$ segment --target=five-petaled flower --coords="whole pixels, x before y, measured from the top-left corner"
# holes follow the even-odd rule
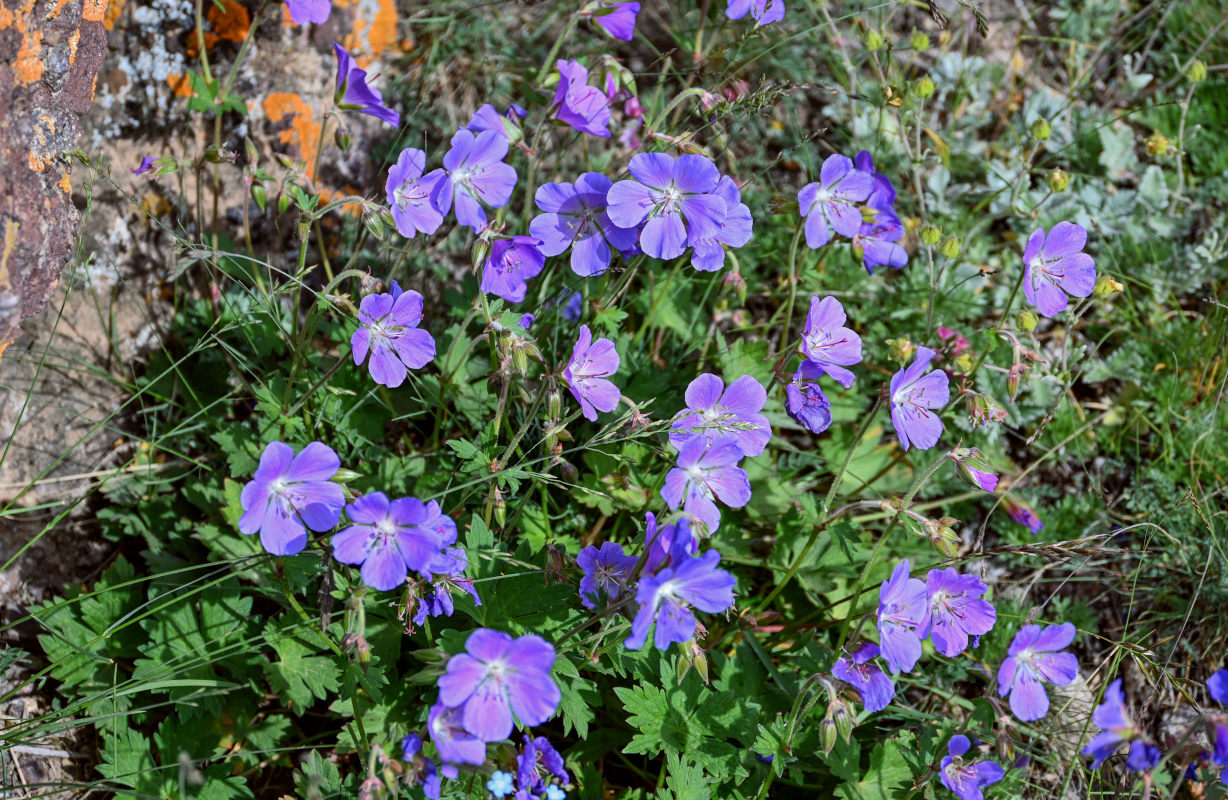
[[[890,577],[881,585],[877,621],[881,653],[893,674],[911,671],[922,654],[920,631],[928,616],[928,591],[925,583],[918,579],[909,577],[910,561],[906,558],[895,567]]]
[[[1072,653],[1062,652],[1074,639],[1076,630],[1073,624],[1068,622],[1044,628],[1038,625],[1026,625],[1016,634],[998,671],[998,691],[1001,696],[1009,696],[1010,708],[1017,718],[1026,722],[1041,719],[1047,714],[1050,702],[1043,683],[1065,686],[1074,680],[1078,672],[1077,658]]]
[[[918,629],[918,635],[923,638],[928,634],[939,652],[948,657],[955,657],[968,648],[970,635],[977,640],[992,629],[996,620],[996,611],[992,605],[981,597],[987,590],[987,586],[975,576],[963,574],[954,569],[931,570],[926,579],[929,608],[926,620]]]
[[[1127,707],[1122,689],[1122,679],[1118,678],[1109,685],[1105,692],[1103,702],[1093,711],[1092,720],[1101,730],[1081,752],[1093,758],[1090,768],[1094,770],[1118,749],[1122,743],[1134,740],[1139,734],[1138,728]]]
[[[862,343],[859,334],[844,326],[847,317],[842,305],[836,298],[812,296],[801,342],[801,349],[806,358],[818,366],[840,384],[847,388],[851,385],[855,377],[853,373],[844,367],[860,363],[862,359]]]
[[[390,168],[385,188],[390,209],[398,231],[407,238],[412,238],[420,231],[428,235],[436,232],[447,209],[440,207],[439,188],[447,177],[441,168],[424,175],[425,154],[421,149],[409,148],[403,150],[396,164]]]
[[[591,332],[587,325],[581,325],[579,337],[575,345],[571,359],[562,373],[562,377],[571,393],[580,405],[584,416],[591,421],[597,420],[597,411],[610,412],[615,410],[621,395],[619,389],[610,381],[606,379],[616,373],[620,364],[619,356],[612,341],[603,337],[593,341]]]
[[[608,213],[614,224],[624,228],[633,228],[644,222],[638,241],[645,254],[655,258],[672,259],[684,253],[690,237],[710,238],[719,235],[728,211],[725,200],[713,192],[721,176],[711,160],[701,155],[687,154],[675,158],[663,153],[639,153],[631,159],[629,170],[633,179],[616,182],[608,192]]]
[[[400,386],[406,378],[409,369],[418,369],[433,360],[435,355],[435,342],[430,333],[417,327],[423,319],[423,296],[414,290],[402,291],[398,283],[392,280],[390,293],[366,295],[361,301],[358,313],[359,327],[351,337],[354,363],[361,366],[370,352],[369,370],[374,382],[392,388]]]
[[[629,2],[625,0],[598,0],[598,2],[591,2],[582,9],[581,13],[590,17],[610,36],[624,41],[629,41],[633,40],[636,18],[641,8],[640,2]]]
[[[880,653],[880,648],[873,643],[864,642],[855,650],[837,660],[832,669],[833,676],[851,685],[860,695],[866,711],[877,712],[888,706],[894,696],[895,686],[889,677],[877,666],[870,662]]]
[[[486,760],[486,745],[484,741],[466,730],[462,719],[463,709],[459,707],[449,707],[440,702],[436,702],[429,711],[427,728],[441,760],[446,764],[467,764],[480,765]]]
[[[625,643],[630,650],[644,646],[649,631],[655,624],[654,647],[665,651],[671,643],[689,641],[695,634],[697,622],[690,607],[709,613],[724,611],[733,605],[735,578],[727,572],[717,568],[721,554],[711,549],[701,555],[686,556],[680,542],[671,556],[671,565],[655,574],[642,576],[638,585],[636,598],[639,608],[633,621],[631,634]]]
[[[820,180],[806,185],[798,193],[799,208],[802,216],[806,218],[805,231],[807,245],[814,250],[831,242],[833,232],[849,238],[858,234],[862,224],[862,214],[857,205],[867,200],[874,186],[872,175],[855,168],[853,162],[845,156],[834,153],[824,161],[820,171]]]
[[[415,498],[390,499],[382,492],[372,492],[357,499],[346,507],[347,516],[355,523],[333,536],[332,543],[335,559],[342,564],[360,565],[363,583],[377,590],[387,591],[404,583],[410,569],[430,579],[432,565],[440,554],[442,543],[437,532],[426,526],[428,516],[426,504]]]
[[[611,601],[616,600],[621,596],[626,582],[637,561],[636,557],[625,554],[621,545],[606,541],[600,549],[592,545],[583,548],[577,556],[577,563],[583,571],[584,575],[580,582],[579,591],[582,604],[589,609],[595,608],[599,590]]]
[[[513,730],[513,714],[525,726],[543,725],[555,712],[561,696],[561,691],[549,673],[555,659],[555,648],[539,636],[527,635],[514,639],[509,634],[481,627],[469,635],[466,644],[467,652],[454,655],[448,660],[445,674],[439,678],[440,701],[448,707],[462,708],[461,717],[465,731],[487,743],[506,739]]]
[[[261,544],[270,554],[282,556],[297,554],[307,545],[307,528],[320,533],[335,526],[345,501],[342,487],[331,480],[340,468],[340,460],[332,449],[320,442],[312,442],[296,455],[289,445],[275,440],[266,446],[252,480],[243,487],[239,500],[244,512],[239,521],[239,529],[244,534],[260,533]]]
[[[344,110],[355,110],[375,117],[395,126],[399,125],[400,115],[385,105],[381,93],[368,85],[366,71],[358,67],[357,63],[349,53],[340,43],[334,42],[334,50],[338,63],[336,101],[338,107]]]
[[[723,268],[726,255],[725,247],[736,248],[744,246],[751,238],[753,231],[753,220],[748,206],[741,202],[740,190],[735,182],[729,176],[722,176],[710,194],[725,201],[727,212],[717,231],[711,235],[702,235],[688,231],[688,242],[692,248],[691,266],[699,271],[712,272]]]
[[[573,272],[584,277],[599,275],[608,269],[613,250],[624,250],[636,245],[638,233],[635,229],[620,228],[612,222],[607,212],[607,194],[612,184],[609,178],[598,173],[583,173],[573,183],[545,183],[536,191],[535,200],[541,212],[530,223],[530,233],[542,242],[540,249],[547,256],[559,255],[571,248],[570,264]]]
[[[692,381],[686,389],[685,398],[688,407],[679,414],[671,426],[669,440],[674,447],[681,449],[688,441],[698,437],[709,447],[721,438],[732,438],[746,457],[762,454],[771,436],[770,422],[761,412],[767,401],[766,389],[752,376],[744,375],[725,386],[720,377],[706,372]]]
[[[577,61],[559,59],[556,65],[559,72],[558,86],[551,106],[554,118],[578,131],[603,138],[611,137],[607,127],[610,119],[609,98],[597,87],[588,85],[588,70]]]
[[[1005,773],[1001,766],[992,760],[975,762],[967,762],[964,758],[972,745],[967,736],[961,734],[952,737],[948,745],[948,755],[942,758],[939,776],[942,783],[962,800],[983,800],[982,787],[989,785],[1001,780]]]
[[[516,235],[509,239],[498,239],[492,244],[489,257],[484,266],[479,288],[484,292],[495,295],[510,303],[517,303],[524,300],[527,290],[527,281],[540,273],[545,263],[545,256],[539,247],[542,241],[531,236]]]
[[[918,347],[913,364],[895,373],[890,381],[890,413],[903,449],[907,451],[912,444],[924,450],[934,446],[942,434],[943,424],[936,412],[950,400],[948,376],[941,370],[925,372],[936,353],[927,347]]]
[[[672,510],[682,505],[685,512],[706,525],[709,534],[714,533],[720,525],[720,512],[716,505],[716,499],[733,508],[743,507],[750,500],[751,490],[747,473],[736,465],[743,455],[740,445],[731,437],[721,438],[709,447],[703,437],[693,437],[682,446],[678,455],[677,466],[668,472],[660,494]]]
[[[508,151],[508,140],[501,132],[488,130],[476,134],[466,129],[461,129],[453,135],[448,153],[443,157],[443,166],[448,175],[438,190],[438,208],[445,211],[454,204],[457,220],[460,224],[467,225],[476,233],[488,223],[483,203],[493,208],[504,206],[509,202],[517,180],[515,168],[502,162]]]
[[[1026,298],[1046,317],[1053,317],[1068,307],[1070,296],[1083,298],[1090,295],[1095,287],[1096,278],[1095,263],[1092,257],[1082,252],[1087,240],[1086,229],[1076,224],[1064,220],[1054,226],[1047,235],[1043,228],[1036,229],[1028,239],[1023,256],[1025,267],[1023,287]]]

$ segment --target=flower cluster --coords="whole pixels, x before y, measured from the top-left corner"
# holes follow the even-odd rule
[[[872,275],[876,266],[887,265],[901,269],[907,262],[907,254],[897,242],[903,236],[904,227],[894,209],[895,189],[887,177],[875,171],[872,156],[866,151],[860,151],[854,160],[839,154],[830,155],[822,164],[818,181],[807,184],[798,193],[799,210],[805,221],[806,244],[814,250],[825,246],[837,235],[849,239],[857,256]]]
[[[847,317],[841,303],[833,297],[812,296],[800,347],[804,358],[791,381],[786,387],[786,411],[794,420],[813,433],[820,433],[828,428],[831,422],[830,403],[818,383],[818,378],[825,373],[847,389],[853,383],[854,375],[846,367],[862,362],[862,343],[859,335],[845,325]]]

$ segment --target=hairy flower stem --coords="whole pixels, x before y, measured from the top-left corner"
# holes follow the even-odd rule
[[[575,28],[579,20],[579,14],[573,14],[563,32],[556,38],[552,47],[534,81],[534,85],[539,85],[544,82],[549,72],[551,66],[559,52],[561,47],[564,42]]]
[[[300,339],[301,330],[299,314],[304,275],[306,268],[307,249],[309,245],[310,223],[307,219],[303,219],[298,226],[298,233],[300,241],[300,247],[296,272],[294,276],[295,285],[294,298],[291,306],[292,322],[292,336],[293,352],[290,371],[285,386],[283,394],[283,408],[289,406],[292,389],[297,373],[304,344]]]
[[[820,516],[804,547],[792,564],[784,577],[760,604],[756,613],[762,613],[787,586],[812,550],[819,536],[826,528],[832,516],[829,510],[854,454],[876,416],[886,394],[888,386],[884,385],[878,394],[873,406],[864,416],[861,425],[855,435],[836,474],[820,509]]]
[[[994,330],[994,337],[1004,327],[1009,317],[1010,312],[1017,297],[1026,273],[1021,270],[1007,303],[1003,311],[1001,320]],[[973,376],[985,360],[992,346],[990,345],[982,349],[973,365],[967,372],[967,376]],[[938,414],[942,414],[951,409],[960,398],[958,394],[952,397]]]
[[[855,616],[852,612],[864,591],[866,582],[889,535],[910,506],[913,499],[923,485],[948,459],[948,453],[944,450],[915,481],[901,501],[900,507],[880,536],[870,557],[863,569],[851,598],[850,612],[844,619],[836,648],[837,653],[841,651],[848,637],[849,627]]]
[[[804,230],[804,219],[798,223],[790,248],[789,257],[789,272],[790,276],[789,297],[781,332],[779,348],[784,351],[789,340],[790,327],[795,304],[798,280],[797,261],[797,252],[801,236]]]

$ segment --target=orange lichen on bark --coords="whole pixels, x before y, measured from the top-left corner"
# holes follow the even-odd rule
[[[71,195],[71,184],[70,175],[66,170],[58,184],[61,190],[67,195]]]
[[[171,89],[174,96],[181,97],[193,97],[193,90],[186,74],[173,73],[168,75],[166,81]]]
[[[305,162],[308,173],[312,172],[317,154],[317,145],[321,130],[321,123],[316,120],[312,109],[297,93],[283,92],[274,92],[265,97],[262,105],[265,114],[271,122],[278,123],[288,119],[291,125],[279,133],[279,141],[286,145],[297,145],[300,159]]]
[[[108,31],[113,29],[124,9],[124,0],[112,0],[107,9],[103,22],[104,26]]]
[[[246,37],[250,29],[250,17],[248,9],[234,0],[221,0],[221,7],[215,4],[210,6],[204,17],[211,30],[205,32],[204,39],[206,49],[211,49],[219,41],[242,42]],[[188,39],[187,53],[194,58],[198,53],[198,38],[194,30]]]
[[[46,13],[46,19],[53,19],[57,18],[69,0],[55,0],[53,5]]]
[[[95,22],[103,22],[106,16],[108,5],[107,0],[84,0],[84,4],[81,17],[85,20]]]
[[[394,0],[334,0],[334,6],[345,9],[354,8],[352,31],[342,38],[342,43],[363,69],[368,68],[372,60],[397,43],[397,29],[398,17]],[[375,7],[373,14],[369,20],[363,17],[373,3]]]
[[[23,33],[17,56],[12,65],[14,79],[18,84],[29,85],[41,80],[44,70],[44,65],[42,61],[42,42],[43,32],[39,30]],[[19,30],[24,20],[18,23]]]

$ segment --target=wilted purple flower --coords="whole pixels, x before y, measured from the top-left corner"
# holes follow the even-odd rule
[[[356,110],[382,120],[398,127],[400,120],[399,114],[384,105],[381,93],[367,84],[367,72],[358,67],[354,59],[340,43],[334,42],[334,51],[338,62],[336,102],[339,107],[346,110]]]
[[[411,783],[421,783],[426,797],[430,800],[439,800],[442,788],[441,777],[434,761],[421,755],[423,747],[423,742],[420,735],[416,733],[411,733],[402,740],[402,760],[410,765],[407,770]]]
[[[918,346],[916,358],[913,364],[895,373],[890,382],[891,398],[891,415],[898,437],[906,452],[912,444],[924,450],[933,447],[941,436],[943,425],[935,410],[943,407],[949,401],[949,382],[946,373],[938,369],[923,375],[936,354],[932,349]]]
[[[770,422],[761,412],[767,401],[766,390],[753,376],[745,375],[731,382],[727,388],[719,377],[710,373],[704,373],[692,381],[686,389],[685,398],[687,407],[675,420],[671,426],[669,440],[674,447],[681,449],[686,442],[698,438],[710,447],[718,438],[732,438],[746,457],[753,457],[762,453],[771,437]]]
[[[700,556],[686,556],[680,543],[675,552],[671,553],[671,565],[654,575],[641,576],[636,597],[639,609],[633,621],[631,634],[624,644],[630,649],[638,649],[645,643],[649,629],[655,625],[654,647],[665,651],[672,642],[686,642],[695,635],[696,621],[690,607],[709,613],[720,613],[734,604],[733,588],[737,580],[727,572],[717,568],[721,555],[715,550],[709,550]]]
[[[551,105],[554,118],[578,131],[607,139],[611,134],[607,128],[610,118],[609,100],[599,88],[588,85],[588,70],[577,61],[559,59],[556,65],[560,76],[557,90]]]
[[[893,674],[911,671],[922,654],[920,630],[928,615],[928,591],[925,583],[918,579],[909,577],[911,563],[906,558],[895,567],[889,579],[883,583],[880,589],[880,602],[877,613],[877,626],[879,634],[881,652]]]
[[[440,553],[441,543],[437,532],[423,526],[427,520],[426,505],[415,498],[404,498],[390,501],[383,492],[372,492],[357,499],[346,507],[347,514],[354,523],[334,536],[332,540],[334,558],[341,563],[360,566],[364,584],[381,591],[393,589],[405,582],[408,570],[414,570],[430,580],[432,564]]]
[[[1105,692],[1103,703],[1093,711],[1092,719],[1101,730],[1081,752],[1094,758],[1089,769],[1095,769],[1117,750],[1122,743],[1133,740],[1139,733],[1137,726],[1129,712],[1122,689],[1122,679],[1118,678],[1111,683]]]
[[[466,643],[467,652],[453,656],[448,660],[446,673],[439,678],[440,701],[447,706],[461,709],[464,729],[483,741],[492,742],[507,738],[512,732],[514,714],[526,726],[543,725],[555,712],[562,694],[550,674],[555,657],[554,647],[537,635],[526,635],[515,639],[503,632],[482,628],[471,633]]]
[[[952,460],[956,462],[959,474],[968,484],[987,492],[994,492],[999,482],[998,476],[988,470],[989,466],[984,460],[978,448],[957,448],[951,450],[948,455]]]
[[[1128,751],[1126,766],[1130,770],[1141,772],[1154,768],[1159,761],[1162,755],[1158,747],[1141,740],[1132,742]]]
[[[130,170],[133,175],[142,175],[153,170],[158,159],[157,157],[149,156],[143,157],[139,166]]]
[[[1035,535],[1043,529],[1044,525],[1035,512],[1027,505],[1008,496],[1003,501],[1003,508],[1011,519],[1017,523],[1026,527]]]
[[[751,490],[747,473],[736,465],[743,455],[741,448],[732,438],[721,439],[709,447],[701,437],[695,437],[686,442],[680,449],[676,467],[670,470],[660,491],[662,496],[672,510],[682,505],[686,513],[705,524],[710,535],[719,528],[720,514],[714,500],[733,508],[743,507],[750,500]]]
[[[880,653],[879,647],[872,643],[866,642],[853,652],[838,659],[833,666],[832,671],[833,676],[853,686],[861,697],[863,705],[868,712],[878,712],[889,705],[894,695],[895,688],[891,679],[884,674],[880,668],[869,662]]]
[[[783,19],[785,12],[785,6],[783,0],[728,0],[726,14],[729,19],[741,19],[749,12],[756,23],[756,28]]]
[[[981,597],[987,590],[987,586],[975,576],[962,574],[954,569],[931,570],[927,577],[928,603],[929,614],[918,630],[918,636],[931,636],[937,651],[948,657],[955,657],[967,649],[970,635],[977,640],[992,629],[996,621],[996,612],[993,606]]]
[[[287,556],[300,552],[307,544],[307,528],[317,532],[326,531],[335,526],[345,502],[342,486],[331,481],[340,467],[340,461],[334,450],[319,442],[311,442],[297,456],[289,445],[275,440],[266,446],[252,480],[244,485],[239,500],[244,512],[239,521],[239,530],[248,536],[259,531],[262,545],[272,555]]]
[[[654,574],[663,566],[667,564],[675,548],[684,555],[689,557],[697,552],[698,542],[692,530],[690,519],[684,516],[671,524],[658,527],[655,515],[651,512],[646,512],[645,547],[647,554],[642,574]]]
[[[859,233],[863,218],[856,204],[866,201],[873,188],[873,176],[855,168],[852,161],[845,156],[834,154],[826,159],[821,168],[819,181],[808,184],[799,191],[798,200],[801,215],[806,218],[805,229],[807,245],[813,250],[825,245],[832,239],[832,232],[850,238]]]
[[[824,371],[820,365],[807,359],[802,361],[792,380],[786,387],[786,411],[791,418],[813,433],[817,434],[822,432],[830,426],[832,419],[829,400],[822,391],[817,381]]]
[[[1043,228],[1036,229],[1027,242],[1024,253],[1025,273],[1023,287],[1026,298],[1046,317],[1053,317],[1068,307],[1069,296],[1088,297],[1094,289],[1096,276],[1094,259],[1082,252],[1088,237],[1085,229],[1074,223],[1063,221],[1054,226],[1046,236]]]
[[[517,757],[517,782],[519,790],[539,798],[552,783],[551,778],[555,779],[564,786],[572,781],[565,767],[564,759],[545,736],[532,738],[525,734],[522,751]]]
[[[465,729],[462,721],[463,709],[459,707],[449,707],[438,701],[430,710],[427,727],[440,758],[445,764],[469,764],[480,765],[484,763],[486,758],[486,743]]]
[[[530,233],[542,241],[541,250],[547,256],[559,255],[571,247],[571,268],[578,275],[589,277],[604,273],[611,261],[611,249],[622,250],[634,245],[638,237],[637,230],[617,227],[610,219],[606,211],[606,196],[612,184],[609,178],[598,173],[583,173],[574,183],[545,183],[536,191],[535,202],[543,212],[530,222]]]
[[[497,296],[510,303],[517,303],[524,300],[527,289],[527,281],[540,273],[545,263],[545,256],[539,248],[542,240],[529,236],[514,236],[510,239],[498,239],[492,244],[489,258],[484,266],[480,286],[481,291]]]
[[[998,691],[1001,696],[1009,696],[1011,710],[1019,720],[1027,722],[1043,718],[1049,710],[1049,699],[1043,684],[1047,682],[1059,686],[1066,686],[1074,680],[1078,672],[1077,658],[1071,653],[1061,652],[1073,642],[1076,630],[1073,624],[1068,622],[1042,629],[1040,625],[1025,625],[1015,636],[998,673]]]
[[[893,209],[882,201],[877,192],[873,192],[868,200],[867,207],[874,216],[871,220],[862,222],[858,231],[852,238],[852,246],[856,255],[861,258],[868,273],[873,274],[875,267],[885,265],[898,269],[904,267],[908,260],[907,251],[896,242],[904,236],[904,226]]]
[[[1219,703],[1228,706],[1228,668],[1217,670],[1206,682],[1206,684],[1210,697]]]
[[[599,589],[612,601],[620,597],[626,581],[637,561],[636,557],[625,554],[621,545],[613,542],[604,542],[600,549],[592,545],[583,548],[577,556],[577,564],[582,568],[584,575],[580,582],[579,591],[582,604],[589,609],[594,609]]]
[[[711,160],[701,155],[688,154],[675,158],[663,153],[639,153],[631,159],[629,170],[634,180],[625,180],[614,184],[607,195],[609,216],[614,224],[624,228],[633,228],[645,222],[638,241],[645,253],[655,258],[672,259],[684,253],[690,237],[716,237],[728,212],[724,199],[712,193],[721,177]]]
[[[612,37],[630,42],[633,38],[636,19],[641,7],[640,2],[626,2],[626,0],[603,0],[599,2],[588,3],[581,12],[589,16]]]
[[[292,20],[297,25],[302,25],[308,22],[322,24],[328,20],[331,12],[331,0],[286,0],[286,4]]]
[[[806,323],[804,327],[801,348],[806,357],[847,389],[854,380],[854,374],[844,367],[860,363],[862,359],[862,343],[858,334],[843,325],[847,318],[841,303],[834,297],[821,298],[812,295]]]
[[[443,159],[443,166],[448,175],[438,191],[438,208],[445,211],[454,204],[458,223],[470,226],[475,233],[486,225],[487,219],[482,203],[496,209],[508,203],[517,180],[516,169],[502,162],[508,151],[508,140],[497,131],[484,131],[476,134],[464,128],[452,136],[450,149]]]
[[[563,370],[562,377],[572,395],[581,406],[583,415],[592,422],[597,420],[597,411],[610,412],[616,409],[621,394],[619,389],[606,378],[616,373],[620,365],[620,359],[611,340],[602,337],[593,342],[591,332],[587,325],[580,325],[580,334],[567,367]]]
[[[392,388],[400,386],[407,376],[408,369],[417,369],[432,361],[435,355],[435,343],[430,333],[417,327],[423,318],[423,299],[421,294],[412,290],[403,292],[396,281],[392,281],[390,293],[366,295],[361,301],[358,314],[360,325],[351,338],[354,364],[361,365],[371,353],[369,370],[374,382]]]
[[[753,221],[749,208],[741,202],[739,189],[734,181],[727,176],[722,176],[712,191],[712,195],[719,197],[725,202],[727,213],[717,232],[709,237],[689,232],[688,241],[693,248],[691,264],[696,270],[710,272],[722,269],[725,262],[725,246],[736,248],[744,246],[753,234]]]
[[[476,606],[483,606],[472,579],[460,577],[467,567],[467,557],[463,548],[446,548],[432,562],[430,568],[435,580],[423,588],[413,620],[414,625],[423,625],[428,617],[451,616],[454,610],[453,590],[462,591],[469,594]]]
[[[510,105],[505,115],[500,115],[491,104],[483,104],[475,113],[465,128],[476,134],[485,131],[493,131],[504,137],[511,145],[519,141],[523,138],[519,122],[528,114],[525,109],[515,104]]]
[[[430,235],[437,230],[447,209],[439,207],[438,189],[447,176],[441,168],[424,175],[425,153],[420,149],[408,148],[403,150],[396,164],[390,168],[385,188],[390,209],[398,230],[404,237],[413,239],[418,231]]]
[[[963,757],[970,749],[971,743],[967,736],[961,734],[952,737],[948,745],[948,755],[941,760],[939,777],[943,784],[962,800],[983,800],[982,787],[998,782],[1003,778],[1005,773],[1001,766],[992,760],[965,764]]]

